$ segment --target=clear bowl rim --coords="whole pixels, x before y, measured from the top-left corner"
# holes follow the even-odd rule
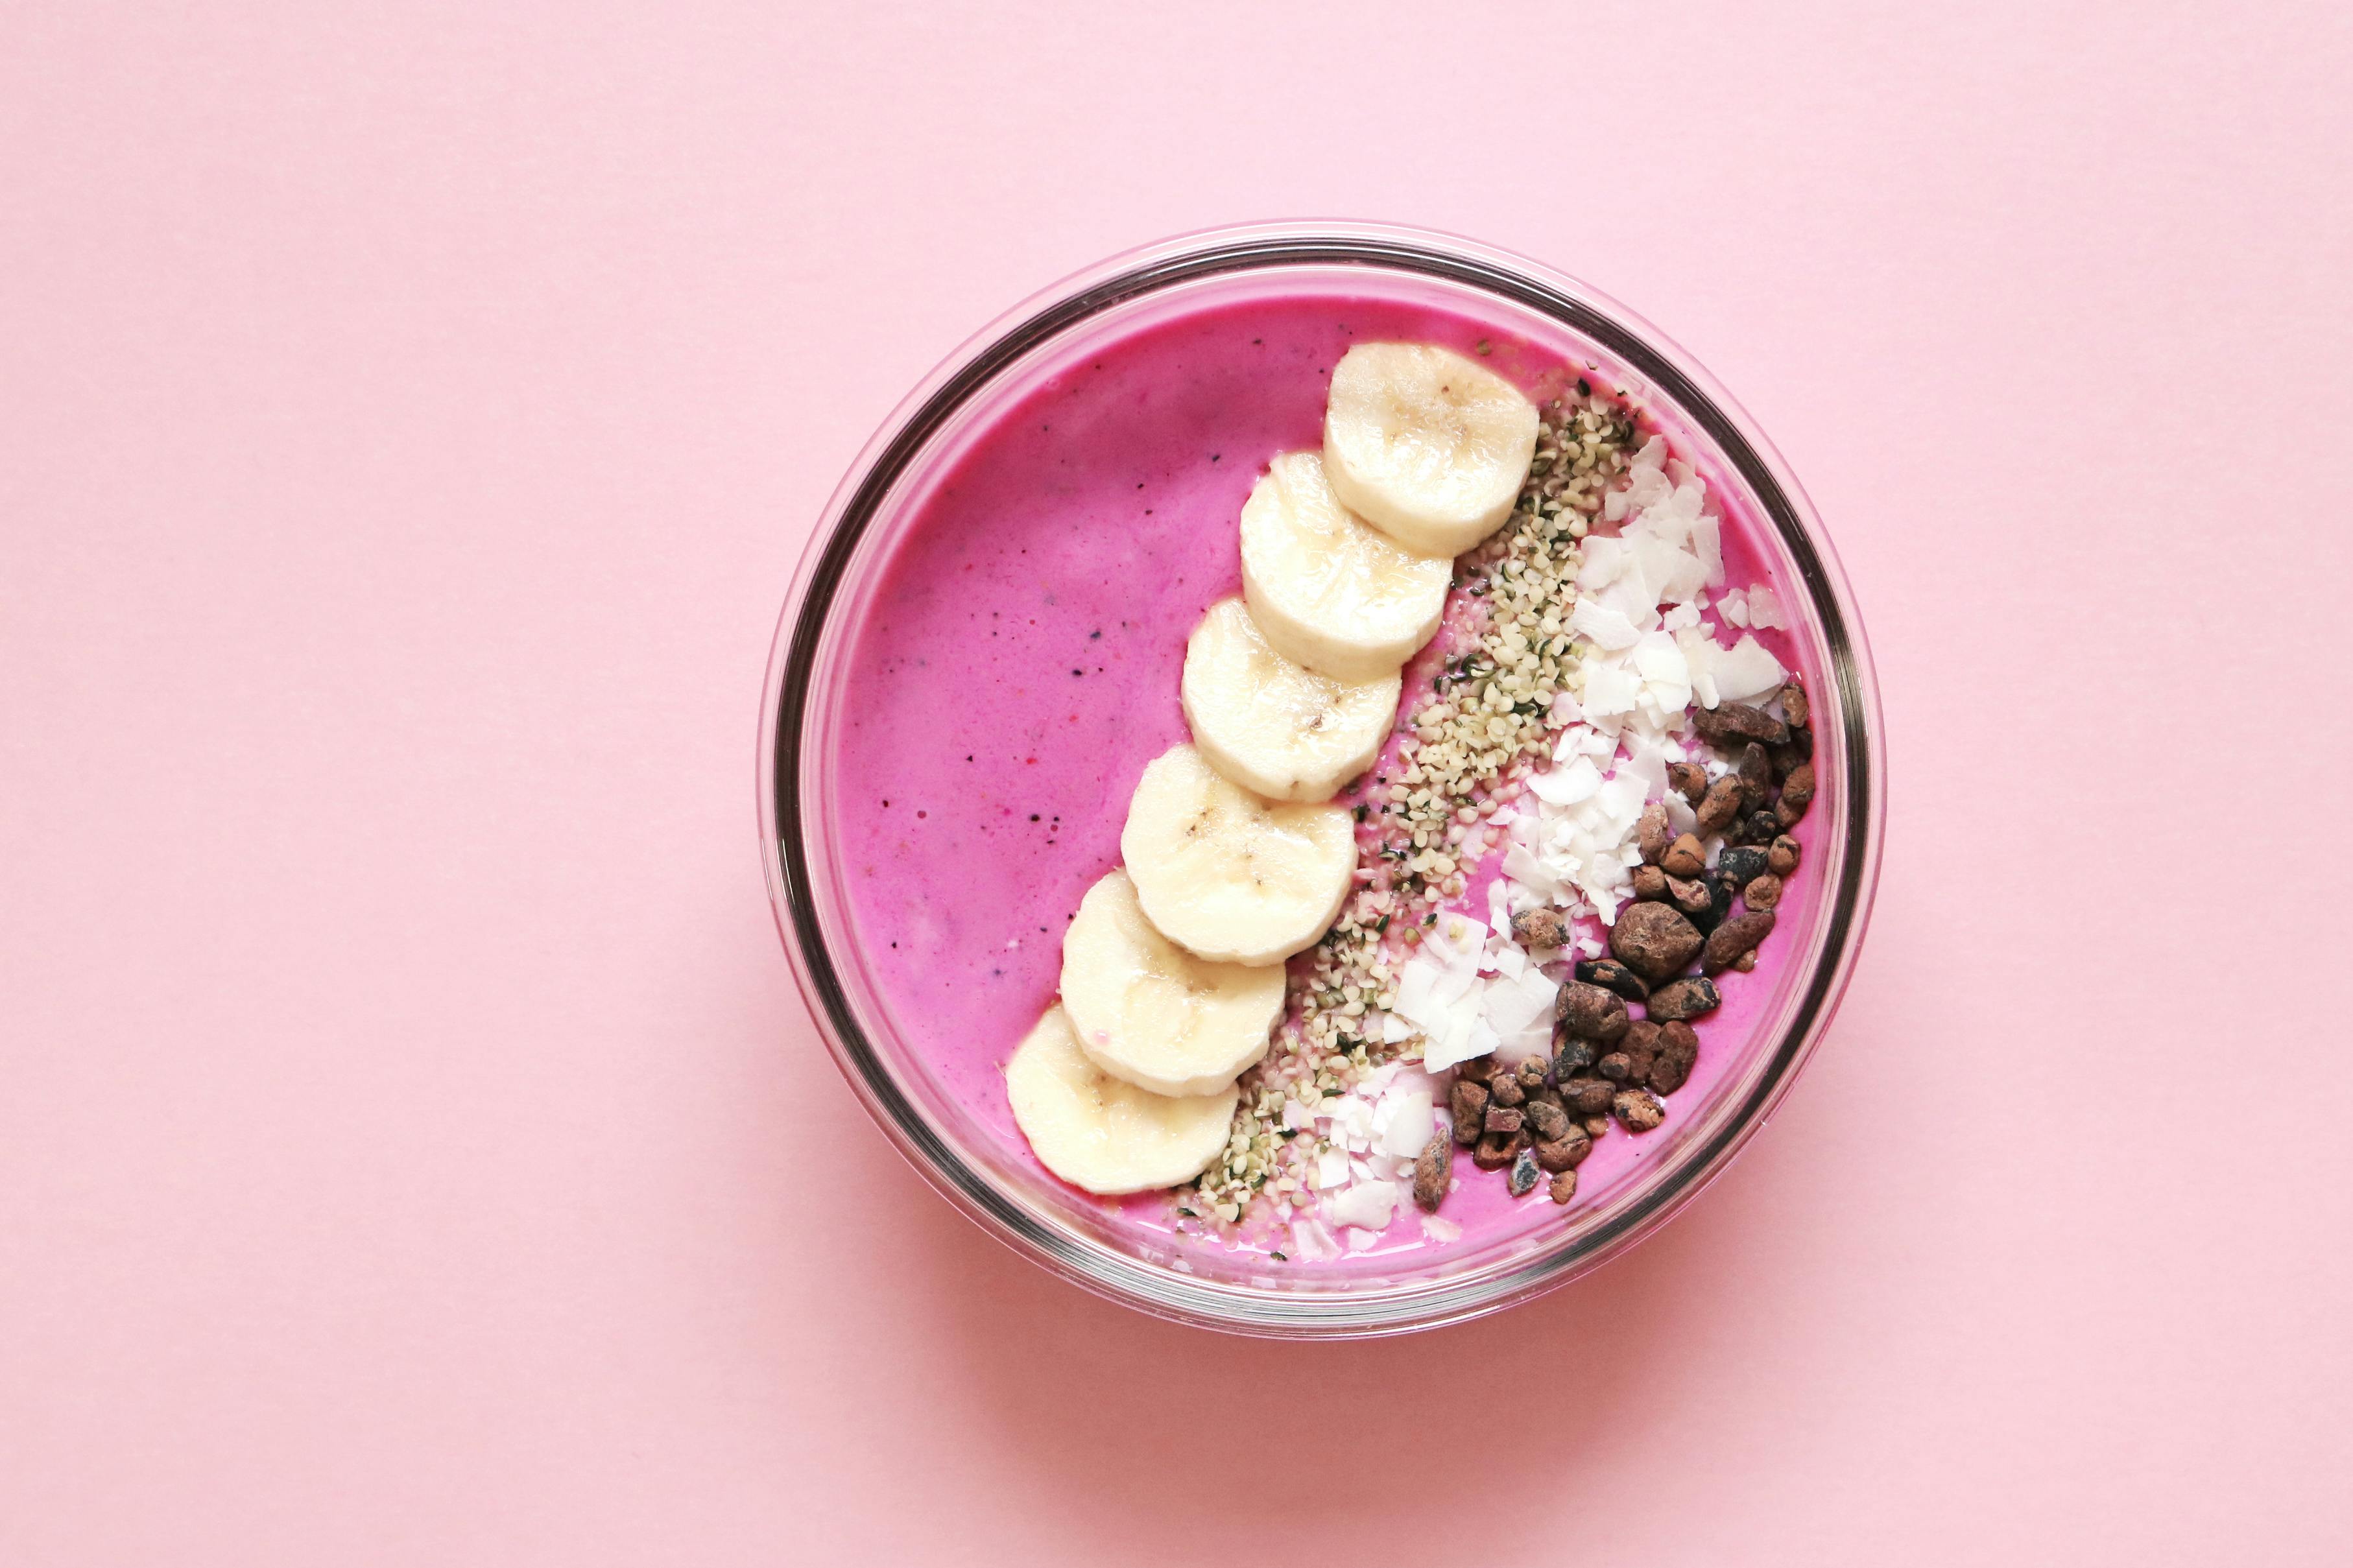
[[[774,919],[797,984],[839,1070],[892,1146],[961,1214],[1024,1257],[1095,1294],[1171,1321],[1231,1332],[1289,1339],[1363,1338],[1419,1331],[1500,1311],[1561,1286],[1653,1234],[1725,1170],[1770,1117],[1816,1049],[1852,975],[1876,889],[1885,816],[1884,742],[1873,664],[1845,577],[1812,507],[1775,447],[1697,362],[1644,319],[1581,280],[1518,254],[1439,231],[1345,219],[1236,225],[1173,237],[1116,255],[1049,286],[999,315],[951,353],[899,403],[854,459],[809,536],[780,616],[761,700],[754,790],[763,868]],[[1385,267],[1482,289],[1551,317],[1603,344],[1720,447],[1790,555],[1824,644],[1842,723],[1847,826],[1821,959],[1804,978],[1793,1019],[1748,1094],[1639,1199],[1592,1230],[1498,1276],[1464,1282],[1440,1280],[1356,1292],[1297,1295],[1195,1279],[1079,1243],[1039,1221],[964,1162],[899,1090],[853,1017],[812,907],[798,791],[803,710],[818,636],[855,543],[896,480],[955,410],[1027,353],[1094,314],[1158,288],[1251,269],[1321,264]]]

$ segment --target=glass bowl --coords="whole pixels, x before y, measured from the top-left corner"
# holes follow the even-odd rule
[[[860,455],[813,533],[779,622],[765,691],[759,742],[758,820],[769,892],[787,957],[837,1064],[880,1128],[942,1194],[995,1237],[1078,1285],[1160,1317],[1226,1331],[1289,1338],[1359,1337],[1413,1331],[1493,1312],[1558,1286],[1647,1237],[1726,1166],[1788,1090],[1825,1030],[1855,962],[1876,881],[1883,815],[1883,736],[1871,667],[1849,589],[1811,508],[1769,443],[1703,370],[1652,327],[1589,287],[1529,260],[1453,237],[1380,226],[1327,223],[1249,226],[1178,237],[1111,258],[1019,305],[949,357],[910,394]],[[1806,825],[1809,856],[1782,908],[1778,974],[1749,1009],[1743,1037],[1710,1045],[1721,1066],[1677,1095],[1668,1124],[1643,1139],[1641,1162],[1571,1209],[1474,1242],[1349,1259],[1330,1271],[1282,1270],[1261,1254],[1228,1254],[1123,1224],[1116,1211],[1060,1184],[940,1074],[892,1017],[848,922],[849,877],[825,770],[842,721],[849,636],[915,500],[990,411],[1110,337],[1229,298],[1334,285],[1386,300],[1464,309],[1511,330],[1568,345],[1607,382],[1639,395],[1704,476],[1723,509],[1741,511],[1792,613],[1790,637],[1813,702],[1819,797]]]

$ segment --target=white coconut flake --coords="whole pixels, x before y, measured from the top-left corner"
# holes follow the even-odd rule
[[[1552,1016],[1559,984],[1532,965],[1512,983],[1514,994],[1508,998],[1492,994],[1490,1018],[1504,1039],[1502,1053],[1522,1058],[1545,1053],[1549,1049]],[[1508,1006],[1510,1016],[1518,1020],[1517,1028],[1505,1028],[1503,1010]]]
[[[1631,713],[1636,697],[1642,695],[1642,685],[1633,672],[1606,664],[1586,664],[1586,718],[1611,718],[1619,713]]]
[[[1703,516],[1694,522],[1691,533],[1691,544],[1703,565],[1704,584],[1710,588],[1721,588],[1725,580],[1721,547],[1720,521],[1713,516]]]
[[[1484,1000],[1484,1018],[1502,1038],[1514,1038],[1536,1020],[1545,1001],[1533,995],[1514,979],[1499,979],[1488,984]]]
[[[1426,1030],[1435,1026],[1439,1012],[1433,1005],[1433,988],[1436,973],[1433,967],[1417,957],[1399,966],[1392,1012]]]
[[[1468,1041],[1472,1056],[1485,1055],[1497,1052],[1504,1043],[1499,1033],[1481,1016],[1475,1018],[1470,1026]]]
[[[1291,1227],[1294,1251],[1303,1258],[1317,1261],[1327,1261],[1341,1255],[1341,1249],[1336,1239],[1320,1221],[1311,1215],[1303,1215],[1293,1221]]]
[[[1507,850],[1502,863],[1503,877],[1526,894],[1530,906],[1550,903],[1558,891],[1559,879],[1536,856],[1533,850],[1524,844],[1514,843]]]
[[[1631,621],[1625,615],[1589,597],[1580,597],[1570,614],[1570,628],[1603,649],[1616,651],[1632,646],[1640,635]]]
[[[1616,830],[1630,829],[1639,817],[1645,803],[1645,792],[1641,779],[1620,772],[1612,775],[1596,794],[1592,805],[1597,819]]]
[[[1662,796],[1662,803],[1666,812],[1671,828],[1675,834],[1696,833],[1697,827],[1695,811],[1681,795],[1670,792]]]
[[[1677,642],[1685,657],[1694,700],[1710,710],[1715,708],[1721,700],[1713,673],[1722,650],[1706,635],[1704,629],[1694,629],[1677,633]]]
[[[1672,604],[1687,604],[1707,586],[1707,568],[1698,554],[1678,543],[1667,550],[1651,552],[1644,557],[1645,574],[1657,587],[1660,600]]]
[[[1589,758],[1579,754],[1566,767],[1529,775],[1527,784],[1530,792],[1546,805],[1557,807],[1572,806],[1591,797],[1602,785],[1601,774]]]
[[[1632,564],[1598,595],[1600,603],[1624,617],[1638,632],[1650,629],[1658,624],[1658,594],[1647,578],[1640,564]]]
[[[1474,1037],[1476,1032],[1472,1027],[1457,1025],[1451,1017],[1443,1028],[1425,1028],[1424,1066],[1432,1071],[1442,1070],[1492,1051],[1499,1041],[1492,1030],[1486,1031],[1487,1037],[1483,1044]]]
[[[1380,1180],[1366,1180],[1359,1183],[1339,1194],[1329,1205],[1331,1216],[1335,1224],[1377,1233],[1387,1228],[1394,1214],[1398,1200],[1398,1188],[1395,1183]]]
[[[1582,547],[1582,563],[1576,584],[1584,595],[1595,594],[1613,582],[1631,556],[1630,547],[1620,539],[1597,535],[1585,541]]]
[[[1387,1124],[1380,1135],[1378,1148],[1392,1158],[1412,1159],[1430,1142],[1435,1124],[1433,1096],[1428,1089],[1417,1089],[1391,1097],[1393,1102],[1388,1109]]]
[[[1646,634],[1632,647],[1629,662],[1646,682],[1667,681],[1683,684],[1688,680],[1688,662],[1672,636],[1662,630]]]
[[[1721,700],[1746,701],[1776,689],[1787,680],[1787,673],[1771,654],[1748,635],[1745,635],[1730,648],[1723,651],[1715,661],[1712,675]]]
[[[1631,651],[1630,658],[1644,684],[1644,694],[1656,707],[1649,721],[1651,728],[1663,728],[1667,713],[1674,714],[1677,728],[1693,696],[1687,659],[1675,639],[1663,630],[1645,635]]]
[[[1333,1109],[1332,1126],[1328,1134],[1332,1141],[1353,1153],[1363,1153],[1371,1144],[1373,1106],[1365,1099],[1352,1095],[1345,1095],[1324,1100],[1322,1105]]]

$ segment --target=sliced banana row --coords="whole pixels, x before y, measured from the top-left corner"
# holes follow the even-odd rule
[[[1309,669],[1337,679],[1362,680],[1391,676],[1428,641],[1439,626],[1451,574],[1451,557],[1416,553],[1368,525],[1343,505],[1330,484],[1324,458],[1311,451],[1278,457],[1254,488],[1240,514],[1240,539],[1245,603],[1269,642],[1282,655]]]
[[[1430,555],[1453,556],[1479,543],[1509,516],[1532,461],[1539,417],[1535,405],[1508,382],[1457,353],[1423,344],[1364,344],[1348,351],[1334,372],[1326,411],[1324,458],[1334,489],[1346,506],[1408,547]]]
[[[1203,959],[1167,939],[1147,917],[1126,872],[1115,869],[1089,889],[1066,935],[1060,986],[1065,1009],[1085,1053],[1113,1076],[1164,1096],[1198,1096],[1220,1091],[1265,1055],[1284,1004],[1285,974],[1281,966],[1253,966]]]
[[[1239,1092],[1229,1084],[1219,1093],[1177,1097],[1152,1093],[1103,1072],[1082,1050],[1064,1006],[1051,1007],[1017,1049],[1007,1068],[1008,1091],[1017,1122],[1041,1163],[1061,1179],[1087,1191],[1112,1195],[1171,1186],[1198,1175],[1225,1146]]]
[[[1212,606],[1189,639],[1181,688],[1183,710],[1200,753],[1226,778],[1272,801],[1325,802],[1374,762],[1396,716],[1402,680],[1395,668],[1376,679],[1347,681],[1319,673],[1278,653],[1240,598],[1229,598]]]
[[[1119,840],[1124,865],[1090,889],[1064,939],[1060,1002],[1017,1050],[1007,1070],[1015,1118],[1042,1163],[1073,1185],[1107,1194],[1173,1185],[1197,1175],[1224,1149],[1238,1076],[1264,1057],[1284,1005],[1284,961],[1320,941],[1349,895],[1356,859],[1353,815],[1327,802],[1376,759],[1396,717],[1403,666],[1438,629],[1455,555],[1479,542],[1508,516],[1532,461],[1537,411],[1514,386],[1458,353],[1415,344],[1362,344],[1334,370],[1323,452],[1278,457],[1246,502],[1240,522],[1244,595],[1214,604],[1188,642],[1181,700],[1194,738],[1146,765]]]
[[[1145,912],[1169,939],[1208,959],[1243,965],[1276,965],[1318,941],[1335,918],[1349,889],[1355,865],[1354,820],[1349,811],[1336,805],[1270,803],[1218,773],[1195,746],[1179,744],[1147,765],[1135,789],[1120,840],[1121,852]]]

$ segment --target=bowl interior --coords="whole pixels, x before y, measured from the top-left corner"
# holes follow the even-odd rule
[[[1825,1023],[1862,928],[1876,848],[1875,715],[1850,605],[1804,501],[1736,411],[1648,330],[1567,283],[1469,249],[1402,239],[1259,235],[1174,248],[1111,266],[1028,308],[943,367],[881,435],[820,529],[780,637],[768,711],[767,849],[786,945],[843,1068],[886,1131],[944,1192],[1005,1239],[1080,1282],[1150,1310],[1223,1327],[1288,1333],[1378,1332],[1464,1316],[1556,1283],[1653,1226],[1725,1162],[1786,1087]],[[1424,310],[1475,319],[1504,352],[1565,366],[1637,400],[1704,478],[1727,527],[1743,534],[1792,611],[1788,656],[1814,693],[1820,796],[1799,832],[1808,858],[1781,910],[1780,963],[1729,986],[1697,1070],[1657,1133],[1600,1140],[1568,1211],[1535,1203],[1504,1225],[1450,1245],[1388,1245],[1311,1269],[1175,1238],[1159,1204],[1098,1200],[1063,1185],[1039,1168],[1012,1122],[1000,1081],[990,1084],[907,997],[902,966],[877,962],[877,932],[860,913],[859,829],[840,807],[846,728],[863,710],[858,637],[895,570],[925,543],[915,525],[999,417],[1124,341],[1233,306],[1303,298],[1361,300],[1368,315]],[[1098,822],[1072,824],[1057,853],[1082,886],[1114,859],[1124,795]],[[1050,661],[1051,651],[1015,645],[1003,658]],[[1242,450],[1240,464],[1254,470],[1272,451]],[[1179,734],[1173,681],[1165,700]],[[1000,1065],[1015,1037],[987,1057]]]

